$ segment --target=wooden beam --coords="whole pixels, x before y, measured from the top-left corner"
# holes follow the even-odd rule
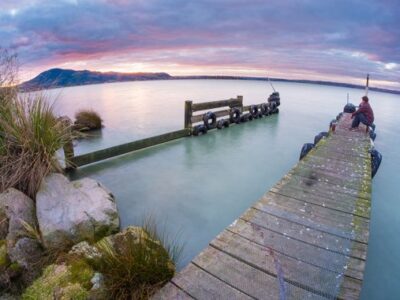
[[[177,131],[171,132],[148,138],[112,147],[100,150],[94,152],[73,157],[71,160],[75,167],[77,167],[89,164],[124,154],[141,149],[160,144],[177,139],[190,135],[190,129],[183,129]]]
[[[223,107],[227,106],[231,108],[234,107],[242,106],[242,100],[239,99],[241,98],[234,99],[236,98],[230,98],[232,99],[224,100],[212,101],[208,102],[198,103],[192,105],[192,110],[193,112],[198,111],[211,109]],[[242,95],[237,97],[242,97],[243,99]]]

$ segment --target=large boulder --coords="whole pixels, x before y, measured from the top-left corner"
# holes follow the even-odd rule
[[[45,246],[52,249],[63,248],[80,242],[84,240],[97,240],[103,237],[111,234],[119,230],[119,218],[114,198],[112,194],[99,183],[92,179],[86,178],[76,181],[70,182],[64,175],[53,173],[46,177],[42,182],[39,190],[36,196],[36,209],[39,226]]]
[[[29,284],[33,279],[39,275],[40,271],[37,265],[43,254],[43,250],[41,246],[40,235],[37,231],[36,221],[34,209],[34,202],[28,196],[15,189],[11,188],[0,194],[0,228],[0,274],[0,287],[11,286],[11,281],[18,277],[24,283]]]
[[[2,225],[0,225],[0,239],[6,239],[9,247],[13,247],[19,238],[27,236],[27,230],[26,226],[33,228],[36,226],[34,210],[34,201],[23,193],[13,188],[9,188],[4,192],[0,194],[0,221]]]

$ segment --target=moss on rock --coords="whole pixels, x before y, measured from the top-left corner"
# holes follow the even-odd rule
[[[9,263],[9,261],[7,253],[7,249],[6,245],[5,240],[0,240],[0,270],[7,267]]]
[[[83,260],[77,260],[68,265],[49,265],[44,271],[42,276],[35,281],[31,286],[27,288],[21,298],[27,300],[39,299],[48,300],[46,299],[52,300],[56,296],[57,299],[87,299],[91,285],[90,281],[94,273],[93,269]]]

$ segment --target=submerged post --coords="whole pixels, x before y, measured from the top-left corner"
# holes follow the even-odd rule
[[[192,127],[192,123],[191,119],[192,115],[192,102],[191,100],[187,100],[186,102],[185,100],[185,109],[184,124],[184,128],[186,129],[190,129]]]
[[[367,74],[366,86],[365,95],[367,96],[368,95],[369,83],[369,74]]]

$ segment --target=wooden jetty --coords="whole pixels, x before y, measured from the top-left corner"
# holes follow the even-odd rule
[[[66,159],[66,169],[72,169],[104,160],[135,151],[154,146],[181,138],[187,137],[192,135],[193,124],[203,122],[204,111],[207,111],[215,109],[221,109],[213,112],[217,118],[229,116],[231,108],[237,108],[241,113],[246,112],[250,112],[252,106],[256,106],[259,110],[263,103],[254,105],[243,106],[243,96],[240,95],[235,98],[214,101],[195,103],[191,100],[185,101],[184,128],[176,131],[170,132],[147,138],[115,146],[76,156],[74,152],[73,142],[72,139],[64,145],[64,155]],[[70,125],[70,120],[64,119],[63,121],[68,125]],[[195,111],[198,115],[193,115]],[[274,113],[278,111],[277,109]]]
[[[369,135],[365,133],[365,127],[355,131],[348,131],[351,122],[350,114],[344,114],[336,126],[336,130],[323,139],[286,175],[257,202],[222,232],[196,257],[163,288],[153,297],[156,299],[358,299],[362,286],[368,246],[371,196],[371,160],[369,152],[371,145]]]

